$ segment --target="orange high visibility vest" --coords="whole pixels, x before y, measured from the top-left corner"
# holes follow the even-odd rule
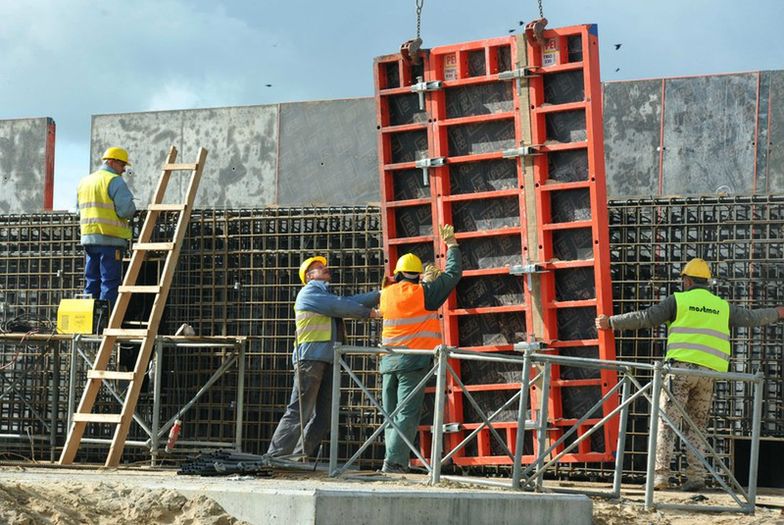
[[[431,350],[442,343],[442,336],[437,312],[425,309],[424,289],[421,285],[405,281],[401,281],[382,290],[379,308],[383,316],[382,345],[393,347],[405,347],[411,349]]]

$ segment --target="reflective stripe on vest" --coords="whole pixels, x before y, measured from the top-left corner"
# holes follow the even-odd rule
[[[382,290],[379,308],[383,316],[382,344],[388,346],[405,347],[411,349],[431,350],[442,343],[442,338],[439,319],[437,313],[425,309],[424,300],[424,288],[419,284],[403,281]]]
[[[666,359],[697,364],[719,372],[726,372],[729,368],[729,362],[731,353],[729,319],[729,304],[705,289],[697,288],[684,292],[675,293],[677,312],[675,321],[671,323],[668,333]]]
[[[323,342],[332,340],[332,318],[324,315],[309,311],[295,310],[295,320],[297,341],[299,344],[310,342]]]
[[[81,180],[78,186],[77,195],[80,212],[80,231],[82,235],[98,234],[125,239],[130,239],[132,233],[127,220],[118,216],[115,210],[113,202],[109,195],[108,190],[111,181],[119,175],[106,170],[98,170]]]

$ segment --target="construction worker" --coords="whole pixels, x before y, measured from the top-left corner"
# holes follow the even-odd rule
[[[374,308],[378,303],[381,292],[377,291],[345,297],[336,296],[329,288],[331,273],[325,257],[315,256],[303,261],[299,269],[299,278],[303,285],[296,298],[294,307],[296,330],[293,358],[295,373],[293,389],[288,406],[273,435],[267,453],[271,456],[303,455],[314,457],[321,442],[329,431],[330,421],[332,385],[332,369],[335,342],[344,342],[345,333],[342,318],[377,318],[381,315]]]
[[[635,330],[654,327],[668,322],[668,334],[665,361],[673,367],[720,372],[728,372],[731,353],[730,328],[760,326],[773,323],[784,317],[784,307],[751,310],[731,305],[708,290],[711,273],[709,266],[703,259],[695,258],[689,261],[681,272],[683,291],[669,296],[658,304],[644,310],[609,317],[604,314],[596,318],[596,329]],[[713,389],[713,379],[699,376],[667,375],[665,381],[675,400],[682,405],[699,430],[704,431],[708,426]],[[669,487],[671,459],[676,434],[660,419],[658,427],[654,489],[662,489]],[[706,468],[687,447],[688,464],[685,473],[687,481],[680,487],[685,491],[697,491],[705,487]],[[680,425],[682,418],[664,389],[660,397],[660,408],[675,425]],[[705,452],[693,429],[687,428],[684,435],[704,456]]]
[[[79,183],[77,191],[77,203],[80,215],[80,225],[81,241],[86,253],[85,266],[85,293],[94,298],[108,301],[111,307],[117,299],[118,287],[122,279],[122,256],[132,235],[129,221],[136,211],[134,197],[122,177],[130,163],[127,150],[119,147],[109,147],[102,156],[103,163],[98,170],[83,178]]]
[[[382,404],[385,412],[390,415],[422,380],[428,371],[433,349],[443,343],[437,311],[458,283],[462,274],[461,255],[451,224],[440,228],[441,237],[448,248],[445,269],[441,275],[432,267],[423,270],[422,261],[414,254],[406,254],[398,259],[394,272],[395,283],[382,289],[380,308],[383,319],[382,345],[390,347],[429,350],[422,355],[393,354],[382,357],[380,367],[382,378]],[[400,473],[409,471],[410,450],[403,439],[390,424],[385,430],[385,456],[381,472]],[[409,441],[413,443],[424,399],[423,387],[403,406],[395,417],[394,422]],[[421,283],[419,277],[425,272]]]

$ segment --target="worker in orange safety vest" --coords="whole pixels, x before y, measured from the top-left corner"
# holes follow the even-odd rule
[[[384,356],[381,361],[380,370],[382,377],[382,405],[387,414],[394,412],[398,406],[419,384],[427,373],[432,356],[432,350],[443,342],[437,310],[445,302],[460,280],[462,273],[461,256],[452,225],[445,225],[440,228],[441,237],[448,248],[445,269],[443,274],[430,265],[424,269],[421,259],[412,253],[406,254],[398,259],[394,272],[395,284],[386,287],[382,290],[379,310],[383,317],[382,345],[386,347],[428,350],[423,355],[395,354]],[[396,429],[390,425],[385,429],[385,457],[381,472],[392,473],[408,472],[409,468],[410,450]],[[413,443],[424,399],[424,388],[420,388],[400,410],[392,420],[409,441]]]

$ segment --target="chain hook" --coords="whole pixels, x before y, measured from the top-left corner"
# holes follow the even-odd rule
[[[421,13],[424,2],[424,0],[415,0],[416,10],[416,38],[406,41],[401,45],[400,52],[404,60],[410,61],[413,65],[418,65],[420,61],[418,53],[422,43],[421,35]]]

